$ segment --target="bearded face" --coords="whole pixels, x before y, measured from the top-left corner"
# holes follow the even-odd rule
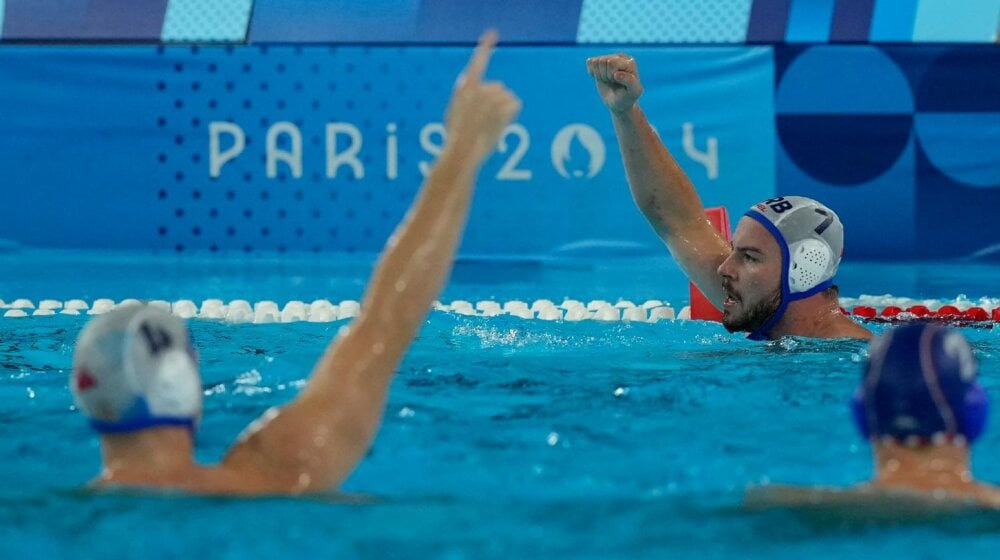
[[[729,297],[737,304],[724,310],[722,324],[730,332],[754,332],[760,329],[774,314],[778,309],[781,303],[781,292],[780,287],[772,292],[754,301],[745,301],[739,293],[734,291],[724,281],[724,287]]]

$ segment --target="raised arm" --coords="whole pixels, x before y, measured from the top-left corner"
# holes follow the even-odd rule
[[[500,83],[481,81],[497,38],[494,32],[486,33],[455,88],[446,117],[447,143],[403,221],[388,241],[365,292],[360,315],[336,337],[317,364],[306,386],[292,404],[269,413],[249,429],[226,458],[226,465],[276,482],[276,491],[312,491],[337,487],[367,452],[381,422],[391,378],[448,277],[466,219],[478,170],[496,145],[502,131],[520,110],[520,101]]]
[[[668,151],[649,123],[637,102],[643,91],[635,60],[623,53],[587,59],[588,73],[594,77],[599,94],[611,113],[632,194],[637,205],[688,276],[717,307],[721,305],[723,294],[717,268],[731,251],[731,247],[715,230],[705,215],[704,208],[692,183]]]

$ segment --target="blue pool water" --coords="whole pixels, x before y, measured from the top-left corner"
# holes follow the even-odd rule
[[[4,557],[223,558],[318,556],[342,558],[488,558],[795,557],[851,558],[881,550],[888,557],[936,557],[993,552],[1000,544],[1000,516],[982,514],[903,525],[862,525],[810,518],[788,511],[746,513],[738,507],[746,484],[768,482],[845,485],[867,478],[871,471],[868,448],[852,431],[846,402],[858,379],[866,350],[861,342],[793,340],[762,344],[702,322],[618,323],[527,321],[509,317],[467,317],[435,312],[402,364],[389,399],[384,426],[368,458],[343,487],[352,498],[231,500],[148,496],[92,495],[78,489],[99,469],[98,443],[73,409],[66,383],[72,344],[87,316],[65,316],[0,319],[0,480],[0,542]],[[304,256],[263,259],[48,253],[0,255],[0,299],[139,298],[347,299],[359,297],[371,263],[365,258]],[[198,459],[216,462],[239,431],[265,409],[292,397],[331,336],[344,323],[239,324],[194,320],[190,324],[201,353],[206,396],[204,420],[198,435]],[[684,306],[687,282],[666,258],[600,261],[460,262],[443,299],[665,299]],[[879,294],[940,299],[996,297],[1000,267],[980,263],[847,264],[839,278],[843,295]],[[1000,329],[964,328],[977,352],[986,389],[1000,396]],[[995,419],[973,456],[976,475],[1000,482],[1000,430]]]

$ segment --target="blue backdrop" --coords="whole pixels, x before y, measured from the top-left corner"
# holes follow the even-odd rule
[[[32,246],[154,248],[177,250],[312,250],[377,251],[406,209],[442,142],[440,121],[452,83],[469,54],[469,48],[281,46],[243,47],[7,47],[0,52],[0,96],[0,155],[4,163],[3,181],[16,203],[0,207],[0,235]],[[583,47],[503,48],[495,55],[489,76],[503,80],[523,98],[525,110],[483,172],[462,253],[537,254],[593,242],[660,251],[659,243],[631,201],[610,120],[585,69],[584,59],[603,51]],[[768,47],[634,49],[648,91],[642,102],[657,130],[702,191],[708,205],[726,204],[736,213],[774,192],[773,61]]]
[[[815,46],[809,47],[779,47],[776,52],[778,80],[776,98],[778,142],[777,187],[780,194],[803,194],[823,200],[836,209],[844,220],[848,254],[865,257],[919,258],[964,256],[999,248],[1000,234],[994,226],[1000,207],[1000,58],[1000,50],[992,47],[928,47]]]

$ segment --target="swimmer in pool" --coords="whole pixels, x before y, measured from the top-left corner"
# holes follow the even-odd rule
[[[77,406],[100,434],[103,468],[91,486],[161,488],[197,494],[234,495],[295,494],[336,490],[365,455],[379,428],[393,374],[447,279],[466,220],[479,168],[494,150],[502,132],[520,110],[520,101],[502,83],[482,81],[497,38],[495,31],[485,33],[454,90],[446,116],[447,143],[404,220],[389,239],[364,295],[360,315],[337,335],[315,366],[305,387],[290,404],[269,410],[244,430],[218,465],[198,465],[193,460],[193,435],[200,417],[202,391],[197,359],[185,325],[174,316],[149,306],[127,306],[95,319],[82,330],[75,348],[70,386]]]
[[[752,487],[746,493],[744,505],[751,510],[772,507],[800,507],[847,512],[862,507],[855,513],[892,512],[897,516],[907,514],[906,508],[929,511],[974,506],[1000,509],[1000,488],[974,480],[970,467],[970,446],[985,429],[989,406],[986,393],[977,380],[977,365],[970,346],[961,333],[937,324],[907,324],[888,331],[873,341],[862,382],[851,402],[854,419],[860,433],[871,445],[874,457],[874,477],[870,482],[846,489],[810,488],[775,485]]]
[[[738,223],[731,244],[722,238],[708,220],[694,186],[657,136],[637,102],[643,91],[635,60],[623,53],[587,59],[587,70],[594,78],[599,94],[611,113],[634,200],[690,279],[723,314],[723,324],[730,332],[745,331],[754,339],[774,339],[789,335],[824,338],[871,338],[871,333],[840,312],[838,288],[832,283],[843,253],[843,226],[835,213],[815,200],[794,196],[777,197],[752,206]]]

